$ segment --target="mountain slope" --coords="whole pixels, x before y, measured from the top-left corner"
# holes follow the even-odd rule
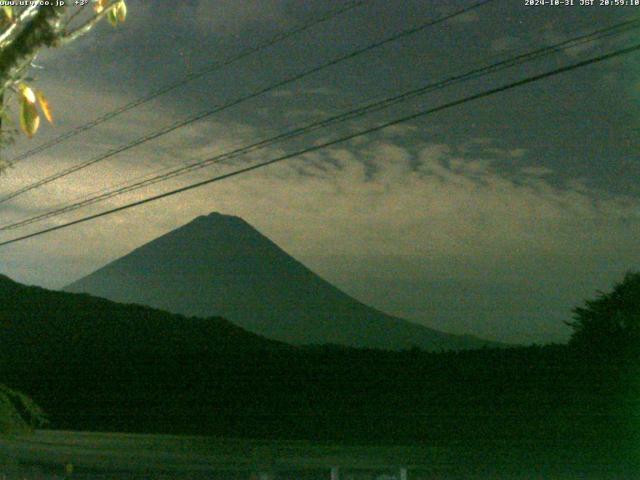
[[[87,356],[121,354],[130,355],[171,355],[177,352],[184,354],[217,353],[236,352],[240,350],[256,351],[289,348],[285,345],[248,332],[220,317],[198,318],[186,317],[135,304],[121,304],[85,294],[75,294],[48,290],[39,287],[22,285],[0,274],[0,341],[6,347],[0,350],[0,359],[3,363],[10,362],[13,356],[26,358],[30,355],[26,348],[55,360],[72,354]]]
[[[450,335],[382,313],[355,300],[309,270],[240,218],[213,213],[201,217],[144,245],[65,288],[68,292],[83,292],[121,302],[134,302],[185,315],[209,316],[219,315],[248,330],[270,338],[297,344],[318,344],[331,343],[360,347],[400,349],[416,346],[430,350],[472,348],[489,343],[470,336]]]
[[[88,295],[53,291],[20,284],[0,274],[0,378],[2,382],[31,396],[44,410],[57,428],[156,431],[224,429],[229,426],[213,415],[217,410],[225,408],[235,415],[244,414],[242,402],[253,387],[268,392],[261,379],[273,377],[254,373],[257,365],[266,364],[283,372],[277,358],[292,354],[293,347],[257,336],[221,318],[190,318],[139,305],[121,304]]]

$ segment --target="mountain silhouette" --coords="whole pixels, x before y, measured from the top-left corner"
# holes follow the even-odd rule
[[[173,355],[177,351],[190,354],[206,352],[230,352],[237,353],[239,348],[253,351],[293,348],[285,344],[264,338],[247,331],[220,317],[196,318],[175,314],[136,304],[122,304],[85,294],[76,294],[49,290],[39,287],[22,285],[0,274],[0,341],[6,348],[0,350],[0,359],[6,364],[12,358],[26,359],[35,354],[60,358],[75,354],[88,357],[98,354],[123,354],[129,356],[138,354]]]
[[[471,336],[447,334],[383,313],[356,300],[321,278],[292,257],[246,222],[238,217],[213,213],[207,216],[201,216],[181,227],[155,239],[66,287],[67,292],[82,292],[124,303],[137,303],[184,315],[206,317],[219,315],[252,332],[274,339],[295,344],[335,344],[365,348],[406,349],[414,346],[429,350],[476,348],[491,343]]]
[[[246,390],[250,385],[258,385],[262,375],[252,373],[251,362],[271,364],[280,355],[289,355],[296,347],[255,335],[219,317],[199,318],[182,316],[135,304],[121,304],[93,296],[55,291],[20,284],[0,274],[0,377],[6,385],[30,396],[46,413],[57,428],[152,431],[193,430],[200,427],[204,433],[225,427],[224,422],[215,423],[209,409],[215,400],[217,409],[226,409],[236,415],[243,414],[241,399],[248,397]],[[25,404],[20,413],[29,421],[38,420],[39,410],[0,384],[0,429],[13,421],[7,398],[17,405]],[[252,378],[250,383],[242,382],[244,374]],[[210,418],[209,423],[200,425],[202,418]]]

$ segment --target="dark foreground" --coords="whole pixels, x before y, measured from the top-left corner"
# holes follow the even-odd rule
[[[122,470],[117,478],[173,466],[172,476],[181,469],[204,469],[210,477],[224,469],[223,478],[249,478],[251,474],[292,471],[298,479],[304,471],[325,479],[331,467],[339,466],[345,479],[360,460],[366,468],[382,467],[370,474],[399,475],[399,467],[406,467],[409,478],[640,478],[640,339],[635,335],[624,350],[614,336],[599,333],[574,346],[556,345],[434,353],[414,349],[401,352],[333,347],[294,347],[253,335],[219,318],[187,318],[136,305],[122,305],[92,297],[27,287],[5,280],[0,292],[0,382],[31,397],[47,413],[52,430],[147,433],[157,435],[138,437],[40,432],[33,438],[17,438],[3,444],[4,454],[22,469],[30,464],[48,475],[56,475],[64,462],[78,464],[74,476],[104,470]],[[636,303],[613,319],[636,319],[640,306],[640,275]],[[16,403],[13,407],[28,420],[32,412]],[[157,434],[179,435],[171,440]],[[613,306],[597,307],[607,313]],[[212,438],[260,440],[217,440]]]
[[[629,465],[609,463],[600,458],[577,458],[568,450],[555,452],[554,458],[542,458],[536,450],[496,444],[488,451],[474,451],[457,447],[347,445],[293,441],[225,440],[208,437],[188,436],[116,434],[57,431],[37,431],[34,435],[7,436],[0,440],[0,467],[3,479],[58,479],[67,478],[90,479],[254,479],[259,480],[294,479],[362,479],[395,480],[432,479],[528,479],[534,478],[573,479],[637,479],[639,472]]]

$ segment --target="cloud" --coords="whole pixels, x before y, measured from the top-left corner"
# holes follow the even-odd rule
[[[269,93],[270,97],[277,98],[299,96],[335,96],[338,92],[332,88],[324,87],[319,87],[311,88],[300,86],[298,88],[292,89],[282,89]]]
[[[554,171],[546,167],[536,166],[531,166],[529,167],[525,167],[521,169],[524,174],[531,177],[539,177],[551,175]]]
[[[478,293],[488,281],[495,288],[518,288],[518,298],[527,299],[522,288],[524,279],[546,299],[557,282],[559,264],[563,265],[562,289],[571,284],[572,261],[584,276],[600,265],[633,266],[636,240],[640,232],[640,203],[637,198],[610,195],[590,188],[579,178],[559,186],[553,171],[532,165],[508,173],[499,169],[500,161],[514,149],[496,149],[494,142],[477,141],[473,151],[466,151],[455,145],[427,143],[408,148],[400,137],[382,135],[307,155],[137,208],[0,249],[2,272],[25,282],[59,287],[202,214],[214,211],[241,216],[301,261],[308,260],[332,281],[330,262],[312,260],[328,256],[363,260],[364,264],[381,265],[386,257],[397,267],[377,272],[376,281],[416,283],[471,282]],[[488,298],[482,301],[485,326],[467,326],[468,316],[429,310],[427,317],[418,313],[422,303],[412,299],[414,307],[382,302],[374,305],[428,321],[439,328],[490,334],[493,338],[535,340],[540,332],[557,339],[565,335],[560,319],[581,297],[572,290],[545,309],[546,319],[539,319],[531,312],[504,304],[498,313],[490,313]],[[186,129],[174,145],[192,145],[184,150],[185,155],[198,157],[223,151],[256,135],[256,131],[247,126],[207,122]],[[233,165],[221,165],[163,183],[50,222],[51,225],[233,170]],[[57,187],[80,197],[97,187],[87,176]],[[29,202],[22,200],[17,216],[45,210],[47,203],[36,195]],[[96,177],[107,185],[121,178],[111,164]],[[252,162],[276,157],[285,150],[273,147],[251,157]],[[504,333],[510,310],[522,323]],[[155,162],[146,158],[135,172],[158,168]],[[349,274],[353,284],[367,271]],[[590,294],[592,283],[585,282],[580,291]],[[438,287],[448,299],[455,292]],[[127,172],[125,159],[117,165]],[[502,293],[501,302],[510,301]]]
[[[463,157],[450,145],[424,145],[416,153],[386,138],[354,147],[335,148],[244,175],[162,202],[161,211],[154,206],[116,216],[109,222],[132,223],[146,211],[157,212],[158,224],[147,218],[139,236],[129,235],[124,246],[110,238],[88,248],[121,255],[123,250],[181,224],[194,216],[214,210],[240,215],[273,233],[287,248],[308,254],[319,254],[331,243],[333,253],[359,255],[364,248],[370,255],[499,255],[505,252],[555,255],[609,251],[617,242],[619,248],[628,248],[640,225],[639,202],[635,198],[614,197],[590,190],[580,183],[557,187],[549,181],[552,171],[538,167],[526,167],[513,174],[500,173],[492,160]],[[228,166],[220,166],[213,170],[206,170],[124,197],[130,200],[232,169]],[[190,149],[189,154],[199,158],[228,148],[238,137],[219,125],[215,143]],[[74,194],[85,194],[93,188],[77,179]],[[261,153],[256,159],[272,158],[283,152],[278,148]],[[292,218],[306,219],[293,222]]]
[[[206,0],[196,1],[195,7],[185,6],[184,10],[190,17],[201,34],[208,35],[235,35],[247,29],[256,28],[271,30],[277,30],[288,25],[290,21],[283,0],[220,0],[213,2]]]
[[[474,23],[480,20],[480,15],[475,11],[469,11],[465,13],[457,16],[448,21],[451,23],[455,23],[464,24]],[[448,14],[453,13],[449,10],[440,9],[444,14]]]
[[[511,50],[521,45],[523,43],[519,38],[511,36],[505,36],[492,40],[490,44],[490,49],[495,52],[502,52]]]
[[[606,252],[615,242],[628,246],[639,225],[638,203],[635,199],[612,197],[580,188],[554,186],[544,178],[549,172],[526,168],[513,177],[499,172],[491,162],[455,156],[454,149],[446,145],[427,145],[414,154],[398,144],[386,141],[362,146],[358,149],[339,148],[257,171],[188,195],[189,201],[172,200],[176,227],[182,219],[211,210],[219,210],[240,215],[267,229],[293,251],[318,254],[330,243],[334,252],[357,255],[365,248],[368,254],[443,255],[498,255],[502,252],[573,254],[578,250]],[[292,223],[291,218],[306,218]]]
[[[602,45],[602,40],[592,40],[581,44],[576,44],[575,46],[563,49],[562,53],[572,59],[575,59],[584,56],[585,53],[595,50]],[[546,27],[542,34],[543,44],[547,45],[551,45],[565,41],[567,38],[567,34],[560,29],[551,24],[546,26]]]

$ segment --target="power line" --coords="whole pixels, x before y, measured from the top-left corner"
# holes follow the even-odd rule
[[[318,129],[384,109],[396,104],[441,88],[480,77],[543,57],[567,48],[571,48],[615,34],[639,28],[640,18],[617,24],[545,47],[521,54],[481,68],[477,68],[460,75],[455,76],[375,102],[363,106],[303,127],[296,128],[267,139],[216,156],[179,167],[165,173],[158,173],[157,175],[94,195],[62,207],[16,222],[0,226],[0,231],[14,229],[85,207],[189,172],[197,170],[218,162],[235,158],[284,140],[309,133]]]
[[[632,46],[565,66],[491,89],[450,102],[443,105],[414,113],[337,139],[307,148],[225,174],[214,177],[198,182],[105,211],[19,237],[6,241],[0,242],[0,246],[4,246],[92,220],[161,199],[258,169],[289,159],[319,150],[399,124],[463,104],[538,81],[579,68],[631,53],[640,50],[640,43]]]
[[[132,101],[118,108],[106,113],[87,123],[76,127],[53,139],[14,157],[8,162],[15,164],[52,147],[66,140],[95,127],[133,109],[157,98],[199,78],[233,64],[247,57],[260,52],[334,18],[340,15],[365,4],[369,0],[356,0],[329,12],[298,27],[286,32],[278,34],[265,42],[253,47],[245,49],[239,53],[228,58],[211,64],[198,71],[185,75],[180,79],[156,90],[138,99]]]
[[[22,194],[45,185],[140,145],[165,135],[174,131],[227,109],[309,76],[320,71],[361,55],[389,43],[419,32],[427,28],[461,15],[480,7],[495,0],[483,0],[472,5],[405,30],[384,39],[363,47],[324,63],[288,77],[282,80],[222,105],[197,114],[139,138],[125,145],[112,149],[101,155],[53,174],[41,180],[21,188],[1,198],[0,203],[4,203]]]

